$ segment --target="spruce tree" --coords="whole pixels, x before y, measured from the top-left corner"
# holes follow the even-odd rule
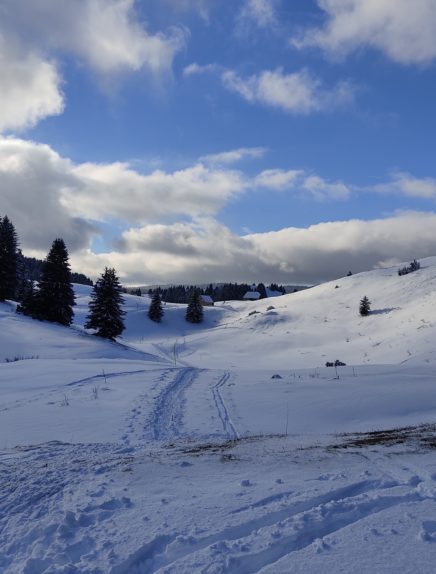
[[[26,277],[25,259],[20,249],[17,249],[17,282],[16,286],[15,297],[17,302],[21,303],[27,292],[28,288],[28,281]]]
[[[369,299],[365,296],[361,299],[359,307],[359,312],[361,316],[365,316],[369,315],[370,309],[370,303]]]
[[[33,280],[30,279],[23,285],[22,290],[20,297],[20,304],[16,307],[16,312],[36,318],[37,314],[36,307],[36,293]]]
[[[160,323],[164,313],[162,306],[161,299],[158,291],[156,290],[153,294],[151,302],[149,308],[148,312],[148,316],[151,320],[155,322]]]
[[[203,308],[200,291],[195,289],[192,293],[187,309],[185,318],[187,322],[194,323],[201,323],[203,320]]]
[[[17,284],[17,268],[18,252],[17,248],[18,244],[17,235],[14,226],[6,215],[0,219],[0,301],[7,299],[15,299]]]
[[[62,324],[67,326],[71,324],[74,316],[73,307],[75,303],[74,293],[71,281],[71,275],[68,257],[68,252],[62,238],[55,239],[44,263],[41,276],[39,283],[39,288],[35,296],[35,309],[33,315],[36,318]]]
[[[125,313],[122,308],[123,301],[122,292],[122,288],[114,269],[106,268],[101,277],[97,280],[94,286],[89,307],[90,311],[84,328],[97,330],[95,335],[112,340],[122,333],[125,328],[123,320]]]

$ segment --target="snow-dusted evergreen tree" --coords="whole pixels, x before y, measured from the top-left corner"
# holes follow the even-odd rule
[[[201,323],[203,320],[203,306],[201,298],[201,294],[199,290],[195,289],[192,294],[188,305],[185,318],[187,322],[194,323]]]
[[[359,307],[359,312],[361,316],[365,316],[369,315],[371,302],[369,300],[367,296],[365,296],[361,299]]]
[[[0,216],[0,301],[7,299],[15,299],[17,284],[17,277],[18,241],[15,229],[9,218],[5,215],[2,219]]]
[[[32,316],[37,319],[49,321],[62,324],[67,326],[71,324],[74,316],[73,307],[75,304],[75,298],[71,280],[68,251],[62,238],[55,239],[44,263],[39,283],[38,290],[35,295],[35,308]]]
[[[152,321],[160,323],[164,313],[159,292],[157,290],[153,293],[152,298],[148,312],[148,316]]]
[[[96,282],[94,286],[89,307],[90,311],[85,326],[87,328],[96,330],[96,335],[105,338],[113,340],[122,333],[125,328],[123,318],[125,314],[122,308],[123,301],[121,285],[114,269],[106,267],[104,272]]]

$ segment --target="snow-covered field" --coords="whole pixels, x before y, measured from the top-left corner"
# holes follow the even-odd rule
[[[0,572],[18,574],[270,573],[434,573],[436,560],[436,258],[421,260],[421,270],[398,278],[397,267],[350,276],[296,294],[255,302],[226,302],[206,309],[203,325],[190,325],[184,321],[185,306],[167,304],[163,324],[157,325],[147,319],[148,297],[126,296],[127,328],[118,344],[104,341],[83,332],[90,288],[77,286],[76,324],[69,329],[15,315],[13,304],[0,304]],[[364,319],[357,315],[359,301],[365,294],[372,302],[372,314]],[[325,362],[339,359],[347,364],[337,369],[325,367]]]

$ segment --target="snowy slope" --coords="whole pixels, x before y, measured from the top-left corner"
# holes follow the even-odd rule
[[[436,258],[428,258],[419,271],[399,278],[396,267],[347,277],[294,294],[256,302],[227,302],[205,310],[205,323],[193,326],[184,321],[185,306],[167,304],[162,325],[147,319],[148,297],[126,296],[127,328],[117,343],[106,342],[86,333],[83,328],[91,289],[77,285],[76,323],[70,329],[14,315],[12,304],[0,304],[0,426],[0,573],[13,574],[275,573],[433,573],[436,556],[436,395],[434,391]],[[373,313],[364,319],[357,315],[359,301],[365,294],[371,299]],[[335,370],[323,364],[338,358],[348,364]]]
[[[185,306],[168,305],[162,325],[155,325],[143,317],[148,304],[140,299],[136,310],[131,297],[128,305],[131,310],[123,340],[137,348],[152,352],[158,350],[171,357],[176,343],[180,360],[187,364],[219,368],[298,368],[322,366],[328,361],[340,360],[348,364],[367,364],[413,362],[418,364],[436,361],[434,342],[436,334],[436,258],[428,258],[421,261],[422,267],[419,271],[399,277],[396,267],[357,274],[299,292],[256,302],[233,302],[219,303],[213,308],[205,308],[206,321],[203,326],[190,326],[184,320]],[[366,294],[372,303],[372,315],[363,318],[358,315],[359,301]]]

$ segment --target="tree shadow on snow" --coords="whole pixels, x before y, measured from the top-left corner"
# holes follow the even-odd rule
[[[371,310],[369,314],[372,315],[387,314],[391,312],[392,311],[398,310],[401,308],[399,307],[394,307],[390,308],[385,308],[381,309]]]

